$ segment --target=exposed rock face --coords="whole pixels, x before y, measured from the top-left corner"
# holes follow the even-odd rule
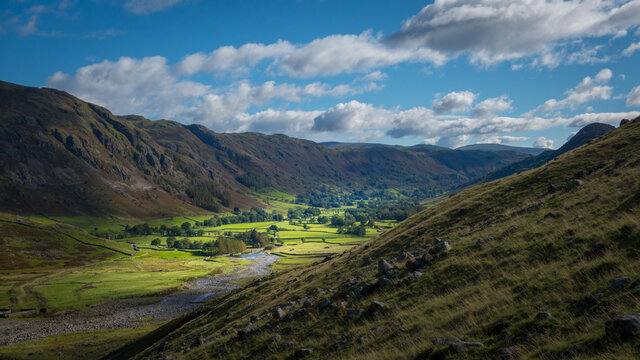
[[[616,339],[625,340],[630,338],[634,336],[640,332],[640,313],[632,313],[613,318],[605,323],[606,332],[608,336]]]
[[[378,263],[378,273],[381,274],[385,274],[389,272],[393,269],[393,265],[385,260],[384,259],[380,259]]]

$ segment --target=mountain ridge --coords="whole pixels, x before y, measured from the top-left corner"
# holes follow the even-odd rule
[[[272,188],[295,194],[317,189],[345,188],[349,190],[395,188],[410,195],[418,189],[423,197],[437,195],[471,179],[510,163],[526,158],[525,154],[507,153],[465,152],[466,156],[475,158],[471,163],[450,156],[443,160],[423,152],[394,147],[331,149],[311,141],[280,135],[265,135],[257,133],[219,134],[199,124],[185,125],[169,120],[149,120],[137,115],[116,116],[103,107],[85,102],[62,91],[45,88],[31,88],[0,81],[0,144],[3,156],[0,160],[0,175],[2,190],[7,196],[0,200],[0,211],[14,211],[47,215],[68,215],[117,216],[143,218],[163,217],[185,213],[198,213],[241,207],[264,207],[259,201],[246,194],[264,188]]]

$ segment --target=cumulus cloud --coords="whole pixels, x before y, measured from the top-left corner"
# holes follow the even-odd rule
[[[253,106],[263,106],[276,99],[292,102],[299,102],[316,97],[337,97],[355,94],[368,90],[372,83],[362,82],[353,85],[343,84],[334,86],[324,83],[317,82],[301,85],[268,81],[254,86],[248,80],[238,81],[224,88],[216,88],[197,82],[182,80],[167,63],[164,57],[157,56],[140,59],[123,57],[116,61],[106,61],[80,68],[73,75],[57,72],[47,80],[47,86],[65,90],[83,99],[106,107],[118,114],[129,113],[143,114],[150,117],[160,117],[174,119],[186,122],[198,122],[211,127],[217,131],[258,131],[271,132],[288,130],[292,134],[302,135],[312,127],[314,118],[322,112],[278,111],[269,109],[252,114],[247,113]]]
[[[511,105],[512,101],[508,96],[504,95],[494,98],[490,98],[483,101],[478,104],[473,108],[473,112],[474,116],[482,118],[493,116],[494,114],[504,112],[512,109]]]
[[[622,54],[625,56],[630,56],[636,51],[640,49],[640,42],[636,42],[629,45],[626,49],[622,51]]]
[[[489,135],[485,136],[478,136],[478,143],[487,144],[502,144],[516,142],[526,141],[530,138],[522,136],[497,135]]]
[[[636,26],[640,21],[640,0],[626,1],[597,0],[591,1],[572,0],[564,1],[513,0],[509,1],[477,0],[472,2],[456,0],[437,0],[432,4],[425,6],[420,12],[403,23],[401,30],[389,36],[388,41],[406,46],[418,46],[446,53],[470,53],[473,61],[486,64],[537,54],[547,53],[555,47],[574,39],[609,35],[614,36],[622,30]]]
[[[583,127],[591,123],[597,122],[602,123],[606,123],[611,125],[615,125],[619,124],[620,120],[625,118],[630,119],[640,116],[640,111],[632,111],[630,112],[604,113],[586,113],[577,115],[567,119],[563,119],[563,122],[569,127]]]
[[[433,101],[433,108],[436,113],[454,112],[468,109],[471,105],[477,96],[478,95],[468,91],[463,91],[459,92],[450,92],[440,99]]]
[[[598,73],[594,78],[587,76],[574,88],[566,92],[566,97],[560,100],[550,99],[535,109],[534,111],[549,111],[568,107],[573,108],[577,105],[592,101],[607,100],[611,98],[612,87],[605,85],[611,78],[613,74],[611,70],[605,68]]]
[[[552,149],[554,144],[554,141],[550,139],[546,139],[545,137],[539,137],[532,145],[537,148]]]
[[[639,107],[640,105],[640,86],[635,86],[630,92],[627,96],[626,101],[626,105],[629,106],[634,106]]]
[[[235,72],[248,70],[265,60],[270,60],[269,67],[287,75],[298,77],[329,76],[343,73],[366,72],[373,69],[405,62],[429,62],[439,65],[446,61],[446,57],[438,52],[430,49],[412,48],[392,48],[382,43],[368,31],[359,35],[333,35],[322,38],[316,39],[307,44],[294,44],[281,40],[275,43],[266,45],[250,43],[237,48],[232,46],[225,46],[215,50],[209,54],[199,53],[188,55],[176,66],[179,73],[186,74],[192,74],[201,71],[206,72],[229,71]]]
[[[126,10],[132,13],[140,15],[146,15],[155,12],[164,10],[173,6],[183,1],[184,0],[128,0],[124,5]]]

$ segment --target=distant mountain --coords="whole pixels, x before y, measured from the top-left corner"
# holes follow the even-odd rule
[[[486,175],[476,178],[469,183],[462,186],[463,187],[474,184],[496,180],[516,173],[539,167],[560,155],[576,148],[615,129],[616,128],[608,124],[596,123],[592,123],[583,128],[560,148],[556,150],[547,150],[534,157],[513,163]]]
[[[359,190],[394,189],[409,194],[428,196],[452,189],[472,179],[514,162],[526,159],[529,155],[513,152],[427,151],[423,148],[409,148],[390,146],[359,146],[337,149],[313,142],[281,135],[265,135],[257,133],[224,134],[216,133],[200,125],[186,125],[166,120],[152,121],[139,116],[115,116],[105,108],[85,102],[64,92],[52,89],[24,87],[0,81],[0,192],[0,211],[28,214],[114,216],[145,218],[167,216],[189,212],[216,211],[237,207],[263,206],[260,202],[248,195],[252,190],[272,188],[295,194],[302,194],[312,191],[339,189],[352,193]]]
[[[394,145],[383,144],[375,143],[354,143],[334,142],[321,142],[321,144],[330,148],[337,149],[342,149],[361,148],[384,147],[393,147]]]
[[[456,148],[456,150],[468,151],[470,150],[493,151],[510,151],[519,152],[532,155],[538,155],[546,150],[546,149],[527,147],[521,147],[511,146],[499,144],[473,144]]]

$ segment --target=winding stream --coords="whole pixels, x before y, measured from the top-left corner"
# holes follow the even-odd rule
[[[239,287],[231,281],[238,279],[264,275],[270,273],[269,266],[279,257],[267,254],[260,256],[245,257],[253,262],[228,273],[196,279],[185,284],[188,290],[164,297],[161,301],[149,304],[140,304],[139,299],[114,299],[88,309],[49,318],[10,320],[0,321],[0,347],[27,340],[36,339],[58,334],[97,330],[125,328],[165,321],[197,308],[201,304]]]

